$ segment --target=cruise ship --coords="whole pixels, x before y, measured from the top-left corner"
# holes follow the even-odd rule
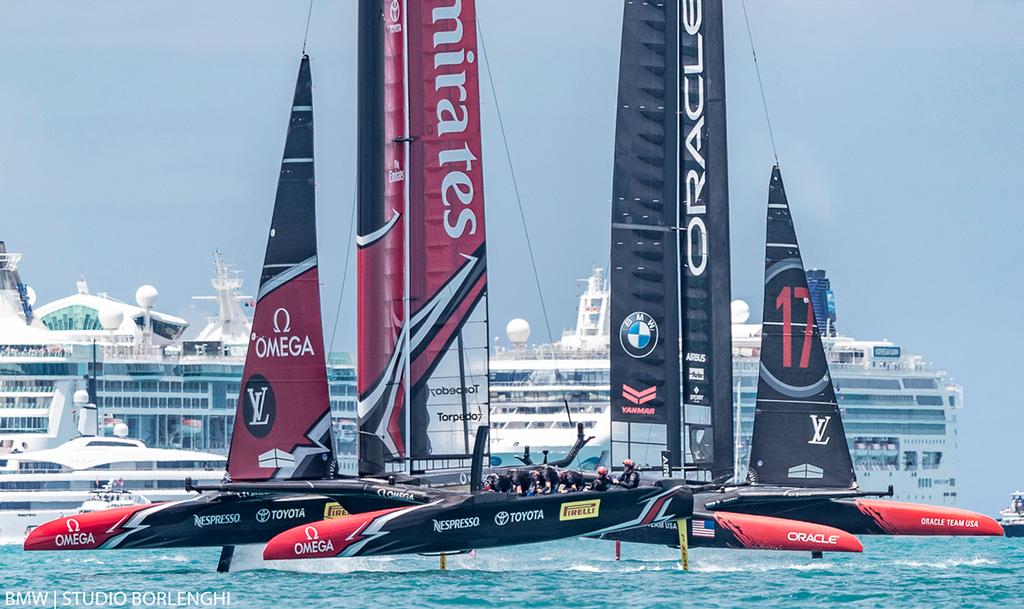
[[[80,279],[73,294],[36,307],[34,291],[22,281],[18,268],[22,255],[9,252],[0,241],[0,538],[21,537],[27,527],[78,507],[113,481],[154,501],[184,496],[184,477],[211,482],[221,479],[251,327],[244,308],[253,300],[242,293],[242,279],[215,253],[212,284],[214,295],[197,298],[216,302],[217,311],[195,337],[187,339],[188,321],[155,309],[159,294],[151,285],[140,286],[133,305],[103,293],[93,293],[84,279]],[[356,473],[356,393],[354,364],[346,353],[333,353],[327,358],[336,453],[342,473]],[[95,408],[97,426],[84,436],[78,427],[83,409]]]
[[[924,359],[887,340],[860,340],[837,333],[834,297],[824,270],[809,270],[808,277],[816,317],[824,322],[823,340],[830,363],[858,480],[863,489],[884,491],[892,484],[895,498],[950,506],[957,503],[957,413],[963,406],[963,389],[944,371],[928,365]],[[494,350],[491,363],[492,453],[494,461],[514,464],[527,445],[536,459],[545,449],[555,455],[564,453],[575,437],[573,429],[580,422],[594,439],[580,455],[583,466],[596,464],[609,442],[609,308],[607,280],[603,270],[595,268],[579,298],[576,327],[554,344],[529,344],[529,323],[520,319],[510,321],[506,329],[509,344]],[[756,396],[761,324],[749,323],[749,306],[734,300],[732,329],[737,479],[745,479]]]

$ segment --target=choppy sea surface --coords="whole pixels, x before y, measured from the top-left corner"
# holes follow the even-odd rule
[[[863,537],[864,554],[827,556],[816,560],[806,553],[715,550],[691,550],[689,572],[680,569],[678,550],[624,543],[621,561],[615,561],[612,543],[581,539],[487,550],[448,558],[448,571],[439,572],[437,557],[388,557],[266,563],[259,558],[259,548],[239,548],[233,573],[216,574],[217,549],[46,553],[22,551],[19,545],[0,545],[0,607],[224,607],[290,609],[298,607],[378,608],[427,607],[525,607],[571,609],[595,607],[831,607],[841,604],[857,607],[1019,607],[1024,605],[1024,538],[915,538]]]

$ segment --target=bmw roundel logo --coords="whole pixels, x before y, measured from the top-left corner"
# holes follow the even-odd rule
[[[658,325],[650,315],[640,311],[629,314],[623,321],[620,327],[619,336],[622,347],[627,354],[635,358],[642,358],[650,355],[658,344],[659,334]]]

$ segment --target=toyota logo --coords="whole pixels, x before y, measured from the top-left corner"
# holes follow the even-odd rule
[[[499,526],[503,526],[508,523],[510,517],[508,511],[501,511],[496,514],[494,518],[495,523]]]
[[[311,526],[307,526],[305,529],[305,533],[307,540],[311,541],[319,539],[319,535],[318,531],[315,527]]]
[[[264,508],[259,510],[256,514],[256,520],[261,523],[267,522],[270,518],[271,513],[269,509]]]
[[[69,518],[66,522],[68,532],[73,533],[80,532],[80,525],[78,521],[73,518]]]

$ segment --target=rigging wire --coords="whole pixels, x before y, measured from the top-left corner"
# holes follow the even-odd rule
[[[741,0],[742,9],[756,73],[759,86],[762,103],[770,138],[775,164],[779,165],[778,155],[774,136],[766,99],[764,87],[757,58],[746,6],[746,0]]]
[[[352,249],[353,239],[353,234],[355,226],[355,214],[357,206],[357,184],[353,189],[349,234],[345,243],[350,245],[346,249],[346,254],[340,293],[338,299],[338,304],[332,328],[331,337],[327,351],[328,355],[332,352],[336,334],[340,320],[340,316],[347,282],[347,278]]]
[[[487,75],[494,103],[509,170],[513,184],[513,188],[524,233],[536,287],[545,323],[545,327],[549,343],[552,349],[552,355],[554,359],[553,346],[554,342],[545,300],[526,219],[519,187],[511,157],[509,145],[492,74],[489,58],[485,46],[481,23],[478,15],[476,23],[480,49]],[[569,423],[572,424],[571,412],[564,389],[563,389],[562,397]],[[556,367],[555,372],[557,377],[558,371]]]
[[[302,47],[302,54],[305,55],[309,31],[314,0],[310,0],[307,14],[307,18],[304,35]]]

